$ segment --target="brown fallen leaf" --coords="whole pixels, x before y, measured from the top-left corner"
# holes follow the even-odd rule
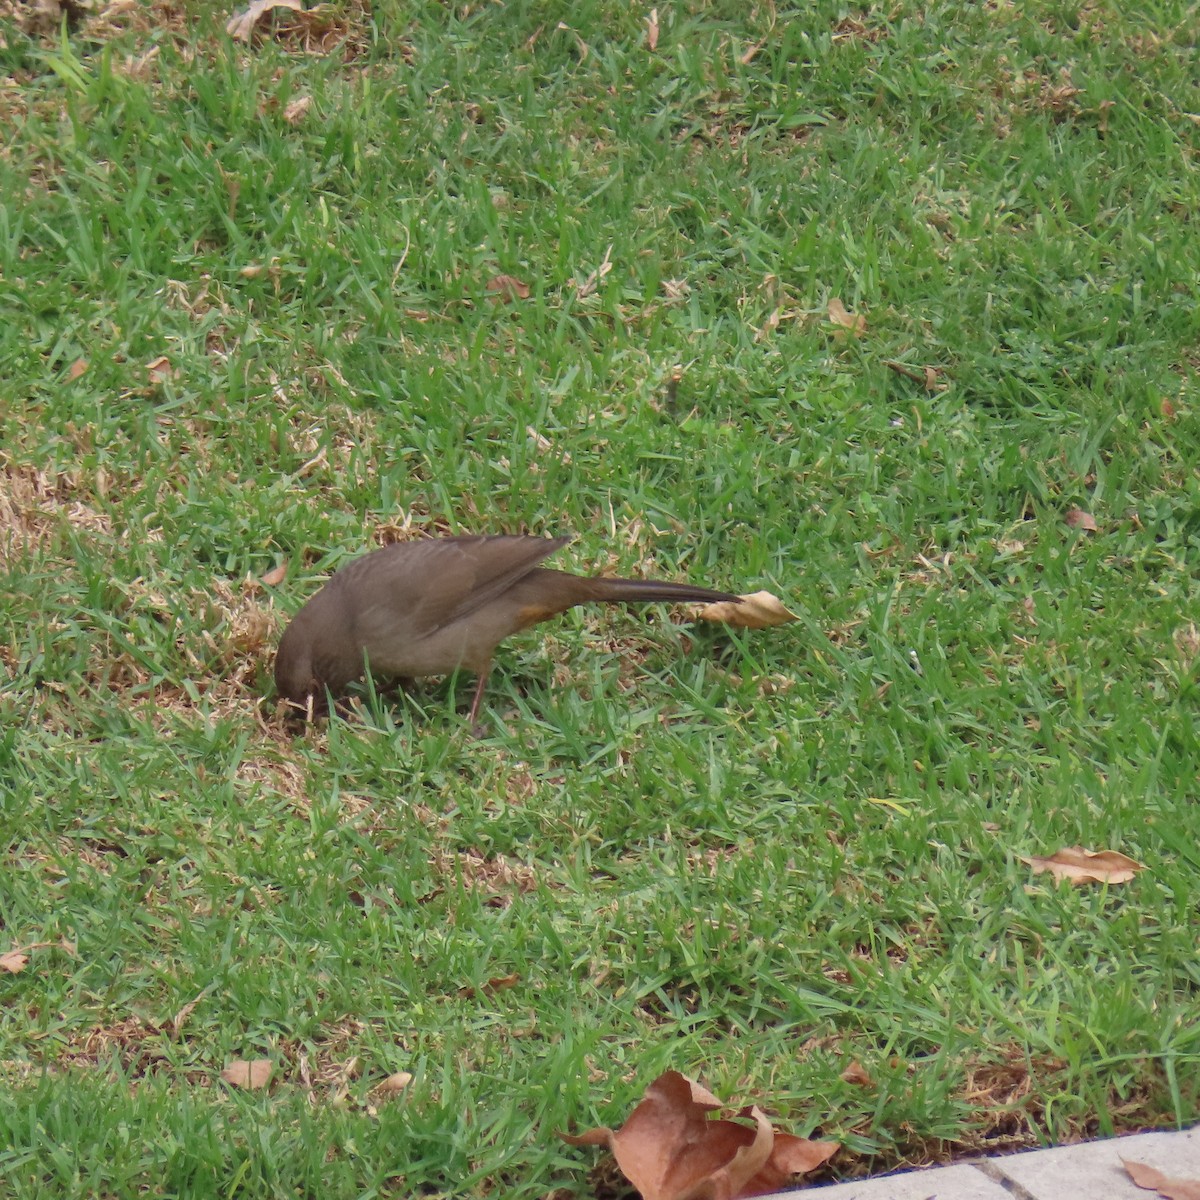
[[[29,943],[23,946],[14,946],[7,951],[0,954],[0,969],[12,974],[21,973],[25,968],[33,951],[48,949],[60,949],[73,957],[77,952],[76,944],[63,936],[56,942],[50,941]]]
[[[1097,523],[1092,515],[1077,508],[1073,508],[1064,513],[1064,520],[1067,525],[1073,528],[1077,528],[1094,533],[1097,529]]]
[[[708,1118],[721,1103],[699,1083],[671,1070],[649,1084],[644,1097],[618,1132],[603,1126],[580,1135],[558,1135],[571,1145],[600,1145],[609,1148],[623,1173],[646,1200],[727,1200],[772,1192],[825,1162],[839,1148],[836,1143],[815,1142],[776,1132],[758,1107],[743,1108],[737,1116],[754,1122]]]
[[[749,1187],[739,1194],[743,1196],[751,1196],[777,1192],[793,1187],[798,1176],[811,1172],[824,1164],[841,1148],[839,1142],[815,1141],[775,1131],[773,1148],[765,1165],[751,1181]]]
[[[234,1060],[221,1073],[221,1078],[235,1087],[250,1089],[259,1089],[266,1085],[273,1073],[273,1063],[270,1059],[249,1060]]]
[[[520,980],[520,976],[517,972],[506,976],[491,978],[478,988],[473,985],[466,985],[459,989],[458,995],[463,998],[470,999],[479,994],[488,995],[515,987]]]
[[[78,380],[87,370],[89,366],[88,359],[80,358],[74,361],[67,372],[66,378],[70,381]]]
[[[658,43],[659,33],[658,15],[657,8],[653,8],[651,11],[647,20],[647,41],[648,47],[651,52],[655,51]]]
[[[1143,1163],[1122,1159],[1122,1164],[1131,1179],[1137,1187],[1148,1190],[1156,1191],[1163,1200],[1200,1200],[1200,1179],[1189,1179],[1167,1176],[1162,1172]]]
[[[490,978],[481,990],[487,994],[491,994],[513,988],[520,982],[521,976],[515,972],[505,976]]]
[[[1021,859],[1032,867],[1034,875],[1046,872],[1051,873],[1057,883],[1066,880],[1074,884],[1095,883],[1121,884],[1131,881],[1137,872],[1145,869],[1144,865],[1116,851],[1108,850],[1093,852],[1077,846],[1062,849],[1051,856],[1029,856]]]
[[[724,623],[738,627],[753,629],[767,628],[799,620],[798,616],[788,610],[778,598],[766,591],[739,596],[741,603],[721,601],[705,605],[695,614],[700,619]]]
[[[836,326],[835,335],[841,337],[862,335],[866,330],[867,324],[865,315],[858,313],[852,313],[847,310],[840,298],[834,297],[829,300],[827,308],[828,317],[831,323]]]
[[[11,950],[0,954],[0,970],[13,974],[19,973],[24,970],[29,960],[29,955],[19,950]]]
[[[873,1086],[873,1080],[867,1071],[857,1061],[853,1061],[840,1073],[840,1078],[845,1082],[860,1086]]]
[[[512,275],[500,274],[487,281],[486,288],[499,299],[508,302],[527,299],[531,293],[530,286]]]
[[[277,565],[268,571],[261,577],[261,581],[264,585],[273,587],[277,586],[286,579],[288,568],[288,560],[284,559]]]
[[[171,365],[170,360],[166,355],[158,357],[146,364],[146,371],[150,384],[156,384],[160,383],[176,374]]]
[[[226,24],[226,31],[232,38],[245,42],[249,41],[257,24],[269,11],[280,8],[298,12],[305,10],[302,0],[253,0],[247,8],[231,17]]]

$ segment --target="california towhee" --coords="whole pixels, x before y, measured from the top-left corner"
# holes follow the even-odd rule
[[[451,674],[463,667],[479,675],[470,712],[472,725],[477,718],[494,651],[510,635],[584,602],[737,601],[733,595],[687,584],[603,577],[582,577],[537,566],[571,539],[524,536],[470,536],[420,540],[392,545],[356,559],[337,571],[295,616],[283,634],[276,657],[275,680],[281,698],[310,715],[324,710],[326,689],[335,695],[370,668],[373,675],[407,677]]]

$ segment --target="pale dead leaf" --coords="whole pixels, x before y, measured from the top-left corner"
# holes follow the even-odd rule
[[[653,1082],[620,1131],[600,1127],[578,1135],[559,1135],[570,1144],[609,1147],[621,1170],[646,1200],[684,1200],[688,1197],[727,1200],[774,1191],[827,1160],[838,1149],[837,1143],[818,1143],[776,1132],[757,1106],[740,1110],[740,1120],[710,1119],[709,1114],[721,1105],[706,1088],[678,1073],[668,1071]]]
[[[1097,523],[1092,515],[1077,508],[1072,508],[1065,513],[1064,520],[1067,525],[1073,528],[1077,528],[1094,533],[1097,529]]]
[[[246,9],[232,16],[226,24],[226,32],[237,41],[249,42],[257,23],[270,11],[279,8],[300,12],[305,8],[300,0],[253,0]]]
[[[1165,398],[1161,401],[1160,408],[1161,414],[1164,419],[1169,422],[1174,421],[1176,414],[1176,409],[1169,399]]]
[[[1050,856],[1029,856],[1021,859],[1032,867],[1034,875],[1046,872],[1051,873],[1057,883],[1066,880],[1074,884],[1095,883],[1119,884],[1128,882],[1134,878],[1137,872],[1145,869],[1144,865],[1116,851],[1108,850],[1093,852],[1078,846],[1063,849]]]
[[[1163,1200],[1200,1200],[1200,1179],[1171,1178],[1155,1168],[1139,1162],[1122,1159],[1122,1164],[1131,1179],[1137,1187],[1148,1190],[1156,1191]]]
[[[0,954],[0,970],[13,974],[19,973],[24,970],[29,960],[28,954],[17,950],[11,950]]]
[[[265,573],[261,578],[261,582],[266,586],[275,587],[282,583],[287,578],[288,564],[288,559],[283,559],[279,564]]]
[[[873,1086],[873,1079],[861,1064],[853,1060],[840,1074],[840,1078],[845,1082],[859,1086]]]
[[[304,116],[312,104],[312,96],[300,96],[293,99],[285,106],[283,114],[285,120],[290,124],[297,124]]]
[[[852,313],[847,310],[840,298],[834,297],[829,300],[827,310],[829,320],[836,327],[835,336],[859,336],[866,331],[867,324],[865,315],[858,313]]]
[[[940,372],[935,368],[931,366],[925,366],[924,369],[926,390],[932,393],[937,391],[939,387]]]
[[[89,364],[87,360],[82,357],[73,362],[67,373],[67,380],[73,381],[81,377],[87,371]]]
[[[779,599],[767,591],[760,591],[755,593],[740,596],[738,601],[720,601],[706,605],[700,609],[696,615],[699,619],[724,623],[738,627],[752,629],[767,628],[799,620],[798,616],[787,609]]]
[[[553,450],[553,443],[536,429],[533,425],[527,425],[526,430],[527,437],[534,443],[536,449],[541,453],[548,453]]]
[[[576,284],[576,294],[581,300],[590,296],[597,290],[599,283],[603,281],[612,270],[611,254],[614,246],[609,244],[599,266],[586,277],[583,282]]]
[[[374,1090],[384,1095],[398,1095],[408,1088],[414,1077],[410,1072],[399,1071],[390,1075],[379,1084]]]
[[[271,1077],[273,1070],[272,1060],[267,1059],[257,1060],[234,1060],[221,1073],[221,1078],[230,1084],[240,1088],[257,1089],[264,1087]]]
[[[583,40],[581,36],[568,25],[560,21],[555,28],[558,30],[568,32],[574,35],[580,54],[580,64],[586,61],[590,53],[589,47]]]
[[[198,997],[184,1004],[174,1015],[171,1022],[172,1033],[177,1039],[188,1019],[203,997],[203,993]]]
[[[523,300],[529,298],[531,291],[530,286],[512,275],[502,274],[494,277],[487,282],[486,287],[488,291],[494,294],[497,298],[506,302],[511,302],[518,299]]]
[[[659,33],[658,14],[657,7],[651,10],[647,22],[647,39],[648,47],[651,52],[655,51],[658,43]]]

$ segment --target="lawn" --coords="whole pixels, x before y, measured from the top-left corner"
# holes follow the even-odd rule
[[[1191,1121],[1200,1116],[1198,735],[1200,92],[1189,3],[695,3],[341,3],[264,17],[247,43],[229,37],[223,5],[94,3],[65,31],[25,26],[30,5],[0,3],[0,948],[0,1173],[6,1197],[592,1197],[596,1152],[562,1145],[555,1131],[621,1122],[655,1075],[675,1068],[796,1133],[843,1144],[821,1179]],[[335,567],[374,546],[428,532],[574,534],[550,566],[777,592],[801,620],[757,633],[694,624],[682,608],[581,608],[505,643],[473,738],[469,678],[361,695],[354,712],[293,737],[274,708],[273,649],[285,621]],[[1124,852],[1146,867],[1126,884],[1058,885],[1023,860],[1074,845]],[[273,1065],[265,1088],[232,1088],[221,1071],[260,1058]]]

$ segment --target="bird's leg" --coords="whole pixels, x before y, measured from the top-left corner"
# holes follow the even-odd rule
[[[477,720],[490,670],[489,662],[479,674],[469,714],[469,720],[473,734],[478,737],[482,737],[485,731]]]

